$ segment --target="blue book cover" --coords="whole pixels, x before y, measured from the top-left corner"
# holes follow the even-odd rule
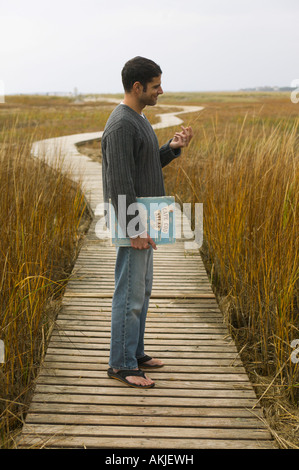
[[[160,197],[141,197],[137,199],[139,214],[143,224],[147,228],[147,232],[156,244],[170,244],[175,243],[175,198],[172,196],[164,196]],[[119,225],[112,205],[110,205],[111,210],[109,215],[110,219],[110,223],[111,241],[114,246],[131,246],[130,239],[125,237],[121,228]]]

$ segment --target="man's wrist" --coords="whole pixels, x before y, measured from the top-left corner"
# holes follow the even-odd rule
[[[181,152],[181,148],[176,146],[175,143],[172,143],[172,139],[169,143],[169,146],[172,152],[177,156],[179,156]]]

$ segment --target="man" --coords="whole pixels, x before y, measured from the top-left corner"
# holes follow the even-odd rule
[[[144,331],[153,278],[153,250],[158,248],[143,226],[142,221],[129,211],[130,204],[136,204],[136,197],[165,196],[162,168],[180,155],[182,148],[188,145],[192,137],[192,129],[182,127],[182,132],[176,132],[173,138],[159,149],[158,141],[151,125],[143,113],[145,106],[155,106],[158,98],[163,92],[161,85],[161,69],[154,61],[141,57],[135,57],[127,62],[122,71],[122,80],[124,88],[124,101],[114,109],[107,122],[102,138],[102,164],[104,201],[112,203],[119,222],[130,242],[130,246],[117,248],[117,256],[115,270],[115,289],[112,304],[111,339],[108,376],[134,387],[145,388],[154,387],[154,383],[140,368],[163,367],[162,361],[146,356],[144,349]],[[125,197],[124,207],[119,211],[119,199]],[[136,230],[128,229],[133,218]]]

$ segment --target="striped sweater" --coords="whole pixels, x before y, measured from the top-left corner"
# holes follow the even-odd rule
[[[136,214],[128,214],[129,205],[136,202],[136,197],[164,196],[165,192],[162,168],[181,154],[180,149],[173,151],[169,146],[171,139],[159,149],[157,137],[151,125],[145,116],[142,116],[126,105],[120,104],[112,112],[106,124],[102,138],[102,163],[103,193],[105,203],[111,200],[120,224],[128,237],[126,228],[131,219],[135,218]],[[125,210],[118,214],[118,198],[121,195],[125,196]],[[141,233],[144,229],[140,220],[136,226],[136,230]]]

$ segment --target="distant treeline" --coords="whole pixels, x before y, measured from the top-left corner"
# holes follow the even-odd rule
[[[264,86],[264,87],[246,88],[239,90],[242,91],[261,91],[285,92],[292,91],[296,89],[296,87],[286,87],[288,86],[282,87],[276,87]]]

